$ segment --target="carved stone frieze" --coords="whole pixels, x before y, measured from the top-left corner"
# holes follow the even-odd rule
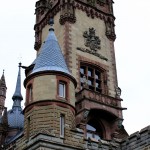
[[[35,11],[36,17],[36,23],[34,27],[36,33],[38,29],[38,31],[41,32],[44,27],[49,23],[49,19],[52,17],[54,17],[59,11],[60,13],[60,24],[62,24],[63,25],[66,21],[71,23],[75,23],[76,21],[75,10],[78,9],[82,10],[83,11],[87,14],[88,17],[95,18],[95,17],[105,21],[106,29],[106,36],[111,40],[115,40],[114,24],[114,20],[115,18],[113,15],[113,13],[110,8],[112,8],[112,2],[107,0],[63,0],[40,0],[36,2],[36,7]],[[43,39],[38,39],[37,35],[36,37],[35,35],[35,49],[38,50],[41,44],[40,41]],[[111,21],[107,21],[108,19],[106,18],[110,18]],[[101,6],[102,2],[105,6]]]
[[[60,20],[59,20],[62,25],[67,21],[71,23],[75,23],[76,21],[75,13],[74,0],[64,0],[66,1],[61,1],[60,5],[61,9],[61,11]]]
[[[80,0],[77,2],[76,0],[75,7],[75,8],[85,12],[86,13],[88,17],[90,17],[94,19],[94,18],[98,18],[102,20],[104,20],[106,27],[106,32],[105,32],[108,39],[112,40],[113,42],[116,38],[114,27],[115,26],[114,23],[115,18],[113,14],[112,7],[112,2],[111,2],[107,0],[94,0],[96,1],[88,0],[84,0],[82,4],[80,1]],[[98,7],[97,4],[101,6],[103,6],[104,9],[101,9],[101,7]],[[107,6],[104,6],[105,5]]]
[[[96,4],[99,4],[100,6],[104,6],[105,3],[106,5],[106,0],[87,0],[87,4],[91,5],[92,6],[96,6]]]
[[[36,23],[34,27],[35,33],[35,40],[34,49],[38,51],[41,46],[41,33],[43,28],[48,24],[49,24],[49,19],[53,17],[60,11],[59,0],[40,0],[36,2],[36,7],[35,11],[36,17]]]

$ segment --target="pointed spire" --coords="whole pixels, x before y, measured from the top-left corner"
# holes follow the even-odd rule
[[[5,76],[4,75],[4,71],[3,69],[3,74],[2,74],[0,82],[0,86],[6,87]]]
[[[19,68],[17,80],[15,92],[12,98],[14,102],[13,105],[13,107],[20,107],[21,109],[21,100],[23,100],[23,98],[21,92],[21,63],[19,63]]]
[[[47,37],[45,41],[42,46],[41,51],[39,55],[36,60],[35,66],[34,66],[32,74],[35,73],[43,71],[56,71],[66,73],[70,75],[70,73],[67,66],[63,55],[61,50],[57,39],[55,35],[54,30],[52,27],[54,23],[52,19],[50,19],[50,23],[51,27],[49,30],[48,36]]]

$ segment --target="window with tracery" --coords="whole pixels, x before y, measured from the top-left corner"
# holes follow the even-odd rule
[[[105,71],[101,69],[100,69],[97,67],[85,64],[81,64],[80,69],[80,83],[81,89],[85,86],[89,88],[91,90],[92,90],[102,93],[102,92],[105,93],[106,91],[106,78]]]

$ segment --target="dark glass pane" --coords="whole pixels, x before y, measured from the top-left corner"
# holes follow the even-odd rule
[[[93,75],[93,71],[90,67],[88,70],[88,76],[92,77]]]
[[[65,97],[65,84],[63,83],[59,83],[59,96],[61,97]]]
[[[88,80],[88,85],[92,85],[92,81],[90,80]]]
[[[85,67],[83,66],[81,66],[80,71],[81,74],[85,74]]]
[[[99,71],[95,71],[95,79],[99,79],[100,81],[100,72]]]
[[[96,82],[96,88],[100,88],[100,83],[98,82]]]

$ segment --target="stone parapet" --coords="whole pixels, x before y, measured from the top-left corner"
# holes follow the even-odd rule
[[[124,139],[121,143],[121,150],[149,150],[150,148],[150,126],[148,126],[144,128],[139,131],[136,132],[130,135],[128,138]]]

